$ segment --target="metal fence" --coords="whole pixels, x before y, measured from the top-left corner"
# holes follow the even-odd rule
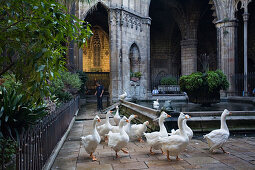
[[[255,72],[251,72],[246,75],[242,74],[243,73],[233,75],[232,78],[232,82],[234,82],[234,84],[235,90],[232,92],[227,92],[232,94],[231,95],[239,96],[243,96],[244,94],[244,81],[247,76],[247,83],[248,87],[247,92],[248,92],[248,96],[255,96],[255,93],[254,95],[253,91],[255,88]],[[172,76],[174,75],[163,75],[162,77],[158,76],[151,80],[151,89],[155,88],[154,87],[158,88],[160,86],[160,82],[161,78],[166,77],[171,77],[175,78],[179,83],[180,76],[178,75]]]
[[[56,145],[60,140],[66,131],[75,113],[78,109],[79,105],[79,97],[77,97],[70,102],[64,104],[55,112],[45,117],[36,125],[23,133],[20,137],[19,148],[16,155],[16,170],[35,170],[42,169],[47,160],[50,156]]]
[[[247,87],[248,96],[254,96],[254,94],[252,92],[255,87],[255,72],[251,72],[246,75],[242,74],[235,74],[233,77],[235,84],[235,90],[234,95],[241,96],[245,95],[243,94],[244,88],[244,81],[247,76],[247,83],[248,89]]]
[[[106,72],[86,72],[86,74],[88,77],[88,79],[86,83],[86,87],[88,91],[87,93],[89,94],[93,94],[95,93],[96,85],[96,81],[98,81],[104,86],[105,92],[108,92],[108,88],[110,84],[110,74]]]
[[[164,75],[157,76],[151,79],[151,90],[153,90],[155,86],[157,89],[158,89],[161,84],[160,82],[162,78],[166,77],[170,77],[176,80],[178,86],[179,83],[180,75],[172,75],[162,74]]]

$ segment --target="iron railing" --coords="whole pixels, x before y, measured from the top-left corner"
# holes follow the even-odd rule
[[[66,131],[75,113],[78,109],[79,105],[79,97],[77,97],[70,102],[64,104],[55,112],[43,118],[38,124],[31,128],[26,131],[20,135],[19,146],[16,156],[16,170],[37,170],[42,169],[47,160],[50,156],[56,145],[60,140]]]
[[[245,95],[244,94],[244,81],[246,77],[247,79],[247,83],[248,89],[247,87],[248,96],[254,96],[254,94],[252,92],[255,87],[255,72],[251,72],[246,75],[242,74],[235,74],[233,77],[235,84],[235,90],[234,95],[241,96]]]
[[[93,94],[95,93],[96,85],[96,81],[98,81],[104,86],[105,94],[108,93],[108,88],[110,84],[110,74],[107,72],[86,72],[86,74],[88,78],[88,79],[85,84],[88,91],[87,94]]]
[[[152,90],[156,87],[158,90],[160,85],[161,87],[161,83],[160,82],[163,77],[169,77],[173,78],[177,81],[177,85],[179,83],[180,75],[173,75],[161,74],[163,75],[159,75],[153,78],[151,78],[151,90]],[[179,91],[173,90],[175,91],[171,91],[174,93],[179,93]],[[170,90],[169,92],[171,93]],[[164,91],[163,93],[165,93]]]

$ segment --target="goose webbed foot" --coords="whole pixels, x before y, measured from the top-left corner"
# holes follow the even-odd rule
[[[91,153],[90,156],[91,159],[92,157],[92,161],[97,161],[96,157],[92,154],[94,153]]]
[[[164,156],[165,154],[165,153],[162,149],[161,147],[161,151]]]
[[[141,138],[138,139],[140,143],[144,143],[144,140]]]
[[[119,156],[117,152],[116,153],[116,158],[119,158]]]
[[[167,151],[167,157],[168,161],[172,161],[171,160],[169,156],[169,151]]]
[[[123,149],[121,149],[121,151],[127,154],[129,153],[129,152]]]
[[[153,155],[156,153],[152,152],[152,146],[150,149],[150,154]]]
[[[223,153],[230,154],[230,153],[225,151],[222,146],[221,149],[223,152]]]
[[[177,156],[176,157],[177,162],[178,161],[182,161],[184,159],[182,159]]]

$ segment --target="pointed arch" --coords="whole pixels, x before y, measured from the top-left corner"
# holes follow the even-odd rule
[[[140,51],[138,45],[135,43],[133,43],[130,47],[129,51],[130,67],[130,72],[134,73],[135,72],[140,72],[140,64],[141,60]]]

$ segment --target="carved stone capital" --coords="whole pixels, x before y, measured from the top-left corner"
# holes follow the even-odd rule
[[[186,40],[182,40],[181,43],[180,42],[182,48],[185,47],[196,47],[198,43],[198,40],[194,39],[190,39]]]
[[[245,13],[244,12],[243,17],[244,22],[247,22],[249,18],[250,13],[249,15],[249,13]]]
[[[231,27],[237,27],[238,25],[237,20],[220,20],[222,21],[218,21],[215,23],[216,27],[216,28]]]

